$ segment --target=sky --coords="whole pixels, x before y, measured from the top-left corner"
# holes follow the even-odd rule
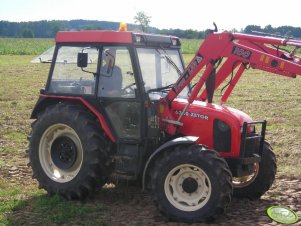
[[[252,0],[248,1],[238,0],[188,0],[184,1],[178,0],[82,0],[0,0],[0,20],[16,22],[27,21],[50,20],[67,20],[78,19],[108,21],[134,23],[134,17],[138,11],[144,11],[150,18],[150,26],[156,27],[161,29],[165,28],[167,29],[172,28],[202,30],[213,28],[213,22],[215,22],[220,30],[231,30],[234,28],[238,30],[245,28],[248,25],[258,25],[262,27],[269,25],[276,27],[285,25],[301,27],[301,0],[278,1],[276,0]]]

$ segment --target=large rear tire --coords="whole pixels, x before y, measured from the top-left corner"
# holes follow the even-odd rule
[[[101,187],[106,183],[107,173],[106,163],[108,160],[108,155],[105,150],[105,142],[102,131],[95,118],[89,113],[79,106],[63,104],[60,103],[49,107],[42,113],[38,115],[37,119],[32,123],[32,131],[30,137],[29,154],[30,162],[33,172],[33,177],[38,180],[40,188],[44,188],[49,194],[58,194],[68,199],[83,199],[93,194],[96,189]]]
[[[232,190],[232,186],[231,182],[232,178],[231,173],[225,160],[218,156],[216,152],[205,149],[198,145],[180,145],[175,147],[173,151],[166,151],[163,156],[158,157],[152,169],[152,175],[151,179],[152,189],[152,196],[155,204],[163,215],[173,220],[183,222],[195,222],[212,220],[217,215],[222,214],[231,201]]]
[[[244,177],[233,177],[234,196],[241,198],[248,198],[253,200],[258,199],[267,191],[268,191],[274,182],[277,169],[276,160],[275,154],[274,154],[270,145],[265,141],[263,149],[262,158],[260,162],[254,164],[253,168],[253,172],[251,175]]]

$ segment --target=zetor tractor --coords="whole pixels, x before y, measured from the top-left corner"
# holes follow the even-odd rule
[[[246,68],[258,69],[294,78],[301,73],[301,58],[294,53],[301,47],[301,41],[282,38],[257,36],[226,32],[220,33],[215,30],[209,33],[190,63],[185,68],[180,51],[180,41],[177,37],[120,31],[85,31],[57,32],[56,45],[46,86],[40,92],[40,96],[32,113],[32,131],[29,137],[29,156],[34,178],[39,182],[39,187],[44,189],[50,194],[57,194],[69,199],[83,199],[90,196],[105,184],[123,180],[136,182],[151,193],[155,204],[162,214],[172,220],[186,222],[207,221],[223,213],[229,204],[232,196],[258,199],[270,188],[275,178],[276,170],[276,160],[271,147],[265,140],[266,121],[253,121],[246,113],[223,105]],[[212,103],[214,92],[226,79],[230,78],[219,104]],[[293,46],[291,53],[285,50],[280,46]]]

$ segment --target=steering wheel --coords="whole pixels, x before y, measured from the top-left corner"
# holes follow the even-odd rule
[[[122,89],[122,93],[126,95],[135,94],[135,90],[133,86],[137,85],[136,84],[135,82],[133,83],[132,83],[126,86]]]

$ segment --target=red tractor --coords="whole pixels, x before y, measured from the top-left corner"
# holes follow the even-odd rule
[[[29,156],[34,178],[38,179],[39,185],[50,194],[58,194],[68,199],[83,199],[91,195],[105,184],[114,181],[123,180],[139,182],[144,189],[150,190],[155,204],[164,215],[173,220],[187,222],[205,221],[211,219],[224,212],[231,200],[232,195],[254,199],[260,198],[271,186],[275,178],[276,170],[276,159],[271,147],[265,140],[266,121],[254,121],[246,114],[240,111],[223,105],[244,71],[249,68],[258,69],[294,78],[301,73],[301,58],[294,53],[301,47],[301,41],[282,38],[266,37],[213,31],[207,36],[189,65],[185,68],[180,51],[180,41],[177,37],[120,31],[75,31],[73,32],[58,32],[56,39],[56,45],[46,87],[40,91],[40,96],[30,118],[35,119],[32,125],[32,131],[29,136],[30,144]],[[214,92],[228,77],[232,78],[221,98],[220,105],[212,103]],[[294,46],[291,52],[286,51],[280,46]]]

